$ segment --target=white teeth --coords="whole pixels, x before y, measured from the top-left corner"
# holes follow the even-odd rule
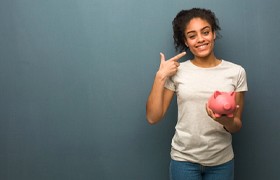
[[[198,46],[197,48],[202,49],[206,47],[208,45],[200,45],[202,46]]]

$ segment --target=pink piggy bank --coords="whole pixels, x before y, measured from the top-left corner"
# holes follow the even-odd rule
[[[208,106],[214,113],[215,117],[220,117],[225,115],[225,116],[229,117],[233,117],[233,112],[234,112],[236,108],[235,97],[236,92],[225,92],[215,91],[208,101]]]

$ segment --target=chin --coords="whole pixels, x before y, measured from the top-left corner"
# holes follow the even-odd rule
[[[198,52],[194,53],[195,56],[201,58],[205,58],[210,56],[211,54],[211,52],[199,52],[197,53]]]

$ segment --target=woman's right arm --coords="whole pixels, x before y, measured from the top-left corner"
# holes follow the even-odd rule
[[[164,87],[165,81],[165,79],[162,74],[159,73],[161,72],[157,72],[152,89],[148,98],[146,106],[146,115],[147,121],[151,124],[155,124],[160,121],[163,117],[172,99],[174,92]]]
[[[146,115],[147,121],[151,124],[155,124],[161,120],[164,116],[169,106],[171,101],[174,94],[174,92],[164,87],[166,79],[171,76],[175,75],[177,71],[179,64],[178,60],[186,54],[187,53],[183,52],[166,61],[163,53],[160,54],[161,58],[161,61],[159,69],[157,73],[156,74],[152,88],[152,89],[148,98],[146,106]]]

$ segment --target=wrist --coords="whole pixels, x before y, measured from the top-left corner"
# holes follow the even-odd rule
[[[161,81],[165,82],[165,81],[167,78],[167,76],[161,71],[157,71],[156,76],[157,79]]]
[[[242,123],[240,119],[236,117],[231,121],[230,121],[227,123],[223,125],[224,129],[229,132],[232,133],[236,132],[240,130],[242,126]]]

